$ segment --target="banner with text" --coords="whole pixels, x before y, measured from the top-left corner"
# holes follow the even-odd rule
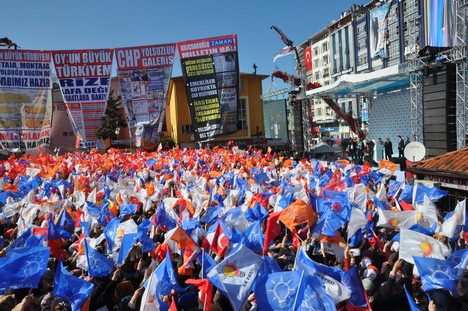
[[[387,32],[388,26],[387,19],[391,3],[390,1],[371,11],[369,17],[369,41],[370,57],[373,58],[379,57],[383,58],[387,58]]]
[[[87,148],[93,148],[98,147],[98,140],[95,133],[99,128],[106,108],[110,86],[110,82],[113,54],[113,49],[96,49],[94,50],[68,50],[52,51],[52,55],[56,73],[67,110],[75,131],[76,137],[82,138],[78,147]]]
[[[13,152],[24,152],[50,143],[52,104],[51,61],[50,51],[18,50],[0,50],[0,148]]]
[[[190,41],[178,43],[179,56],[181,60],[182,70],[185,80],[190,112],[196,141],[205,141],[224,134],[232,133],[237,131],[239,91],[239,71],[237,34]]]
[[[134,47],[121,48],[115,49],[117,63],[117,67],[122,97],[131,135],[139,141],[139,137],[150,142],[157,141],[163,126],[167,98],[167,94],[172,72],[176,45],[175,43],[166,44]]]

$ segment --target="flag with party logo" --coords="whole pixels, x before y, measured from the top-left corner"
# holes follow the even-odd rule
[[[453,273],[451,268],[449,264],[446,260],[434,258],[427,258],[418,256],[414,256],[414,261],[420,275],[424,290],[427,292],[436,289],[445,289],[450,291],[453,295],[457,295],[458,293],[456,289],[456,277]]]
[[[36,246],[34,247],[18,247],[8,250],[6,256],[0,258],[0,290],[27,288],[37,288],[39,283],[47,268],[48,261],[50,250],[48,247]]]
[[[221,262],[208,273],[208,279],[224,293],[229,300],[234,310],[236,311],[240,310],[251,290],[252,285],[263,262],[263,259],[247,247],[241,244]]]
[[[417,222],[417,211],[396,211],[398,212],[393,211],[383,210],[379,208],[378,211],[379,219],[376,226],[381,227],[394,228],[403,229],[407,229],[418,223]]]
[[[60,297],[66,299],[71,305],[73,311],[77,310],[81,310],[81,307],[86,300],[90,297],[94,288],[94,284],[83,279],[72,275],[65,269],[61,261],[60,261],[55,273],[54,288],[53,293],[54,297]]]
[[[445,256],[449,255],[450,251],[444,244],[433,238],[424,234],[412,230],[406,229],[401,229],[400,234],[400,242],[399,257],[410,263],[414,264],[413,256],[419,256],[429,258],[434,258],[438,259],[445,260]]]

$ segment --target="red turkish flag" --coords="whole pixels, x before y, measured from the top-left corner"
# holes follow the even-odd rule
[[[306,71],[311,71],[313,67],[312,64],[312,49],[310,46],[304,49],[304,56]]]

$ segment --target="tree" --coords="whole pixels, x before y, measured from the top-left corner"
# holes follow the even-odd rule
[[[96,137],[103,139],[110,139],[114,140],[118,138],[118,129],[125,128],[127,127],[127,123],[122,117],[120,111],[121,97],[114,98],[113,94],[113,90],[111,90],[109,96],[105,113],[102,118],[102,122],[100,128],[96,132]]]

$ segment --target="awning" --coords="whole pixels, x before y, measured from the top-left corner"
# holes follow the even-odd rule
[[[338,80],[331,84],[314,89],[306,92],[306,97],[337,97],[350,96],[362,94],[382,94],[397,90],[406,88],[410,86],[410,79],[408,73],[400,73],[398,64],[390,67],[368,73],[356,74],[350,74],[342,75]]]

